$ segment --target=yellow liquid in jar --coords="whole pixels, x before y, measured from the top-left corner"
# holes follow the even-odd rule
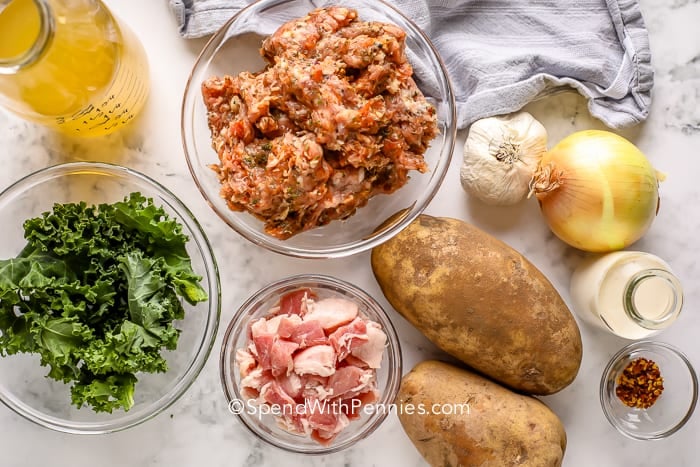
[[[8,3],[4,11],[0,12],[0,58],[14,59],[19,57],[25,52],[31,48],[39,36],[41,24],[38,10],[33,1],[19,0]],[[18,18],[27,18],[22,22],[15,20]]]
[[[30,64],[11,74],[0,74],[0,92],[3,105],[23,117],[51,126],[68,133],[91,136],[109,133],[128,123],[143,107],[149,92],[147,60],[141,44],[131,31],[119,24],[102,3],[95,0],[78,0],[70,2],[59,0],[43,0],[49,7],[52,33],[40,55]],[[0,43],[13,43],[0,48],[0,60],[14,57],[29,49],[38,35],[41,21],[35,0],[13,0],[0,14]]]

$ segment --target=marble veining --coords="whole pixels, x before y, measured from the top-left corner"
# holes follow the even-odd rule
[[[222,334],[237,307],[252,293],[270,281],[301,272],[326,273],[357,284],[389,308],[370,271],[368,253],[337,260],[314,261],[294,259],[264,251],[236,235],[206,205],[186,168],[179,133],[180,99],[191,67],[204,42],[181,40],[164,1],[109,0],[105,3],[139,35],[149,56],[153,86],[149,102],[135,124],[121,133],[92,141],[65,138],[0,111],[0,145],[4,168],[0,172],[0,190],[37,169],[68,160],[102,160],[126,165],[157,179],[184,201],[201,222],[211,242],[219,264],[223,289],[220,331],[211,356],[196,382],[178,402],[153,420],[132,429],[107,436],[81,437],[60,434],[37,427],[0,405],[2,466],[29,467],[44,465],[83,467],[237,466],[260,467],[283,466],[338,467],[392,466],[419,467],[426,465],[404,433],[394,414],[371,436],[347,451],[324,457],[307,457],[279,451],[254,438],[227,410],[219,380],[218,357]],[[620,133],[635,142],[668,177],[661,187],[661,210],[650,232],[633,247],[666,258],[680,278],[685,288],[686,307],[677,324],[656,338],[679,346],[700,370],[700,346],[696,345],[700,326],[700,243],[696,234],[700,229],[700,62],[700,3],[696,0],[640,0],[649,30],[655,73],[653,102],[648,122]],[[605,420],[598,402],[598,384],[605,362],[627,342],[581,324],[585,356],[577,380],[564,391],[542,399],[559,415],[567,430],[568,446],[564,462],[565,467],[667,466],[698,466],[697,441],[700,430],[700,414],[696,414],[681,432],[660,442],[636,442],[619,435]],[[565,246],[549,232],[533,199],[513,207],[491,208],[468,198],[460,188],[458,175],[465,132],[461,132],[446,182],[426,212],[470,221],[519,250],[544,272],[568,303],[569,275],[584,254]],[[586,101],[571,91],[534,101],[526,108],[548,128],[550,145],[575,130],[604,127],[588,114]],[[422,359],[445,356],[395,312],[391,313],[402,342],[404,373]]]

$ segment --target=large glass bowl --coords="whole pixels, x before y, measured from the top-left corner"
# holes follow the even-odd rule
[[[4,259],[16,256],[26,243],[23,237],[22,221],[51,210],[53,204],[84,201],[89,204],[110,203],[122,200],[131,192],[137,191],[150,198],[183,225],[183,233],[189,237],[187,248],[195,272],[203,278],[201,284],[210,299],[193,306],[184,302],[185,318],[173,324],[181,331],[176,351],[162,351],[169,368],[167,372],[158,374],[139,374],[134,394],[135,404],[129,411],[117,410],[111,414],[95,413],[88,407],[77,408],[71,405],[70,385],[47,378],[48,367],[41,367],[38,355],[19,354],[0,357],[0,401],[23,417],[44,427],[75,434],[98,434],[118,431],[138,424],[155,416],[176,401],[189,387],[198,375],[209,355],[218,327],[220,310],[218,270],[208,241],[199,224],[185,205],[173,194],[160,184],[144,175],[126,168],[103,163],[78,162],[63,164],[40,170],[18,181],[0,194],[0,223],[3,227],[0,257]]]
[[[209,165],[219,163],[217,153],[212,147],[210,130],[207,125],[207,112],[201,95],[201,84],[211,76],[235,75],[243,71],[255,72],[264,68],[264,63],[259,53],[262,39],[273,32],[286,21],[303,16],[315,8],[339,4],[336,0],[260,0],[239,12],[214,35],[203,50],[194,66],[186,88],[182,108],[182,137],[188,165],[192,175],[201,192],[212,208],[230,227],[252,242],[279,253],[297,257],[322,258],[347,256],[373,247],[392,237],[413,220],[424,210],[437,191],[448,168],[456,136],[454,98],[444,65],[428,38],[417,26],[394,7],[380,0],[351,0],[340,3],[345,7],[357,9],[360,20],[380,21],[395,24],[405,31],[408,58],[414,67],[416,82],[437,111],[439,134],[432,142],[425,156],[430,171],[424,174],[413,171],[407,184],[391,195],[377,195],[348,219],[310,230],[286,240],[280,240],[263,233],[263,223],[246,212],[232,212],[220,195],[220,185],[216,175]],[[390,221],[378,229],[382,222],[391,217]]]
[[[387,314],[373,298],[356,286],[329,276],[310,274],[289,277],[270,284],[252,295],[240,308],[229,324],[224,335],[220,358],[220,371],[222,386],[231,412],[238,417],[251,432],[263,440],[279,448],[294,452],[317,455],[340,451],[367,437],[377,429],[391,411],[393,402],[398,391],[402,372],[401,351],[397,334]],[[282,296],[299,289],[310,289],[320,298],[341,298],[357,303],[361,314],[380,325],[388,338],[380,365],[376,375],[379,398],[376,403],[360,408],[360,419],[351,421],[329,445],[322,445],[308,437],[291,434],[278,426],[273,415],[255,407],[242,394],[240,371],[235,359],[236,349],[247,348],[249,337],[249,327],[253,321],[268,316],[270,309],[278,304]]]

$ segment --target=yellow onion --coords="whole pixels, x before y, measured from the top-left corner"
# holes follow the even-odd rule
[[[634,145],[622,137],[607,131],[589,130],[577,132],[563,139],[543,157],[531,183],[531,193],[536,195],[542,212],[550,228],[556,236],[573,247],[590,252],[607,252],[621,249],[635,242],[645,234],[654,220],[659,207],[658,176],[656,171],[642,152]]]

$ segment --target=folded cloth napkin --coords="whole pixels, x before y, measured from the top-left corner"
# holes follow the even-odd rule
[[[588,99],[588,107],[591,114],[613,129],[636,125],[647,117],[650,104],[653,76],[648,36],[637,0],[388,0],[418,25],[430,38],[444,61],[453,86],[457,103],[458,126],[463,129],[477,119],[517,111],[529,102],[570,85]],[[169,0],[183,37],[190,38],[205,36],[215,31],[251,0]],[[412,63],[420,80],[421,63]]]

